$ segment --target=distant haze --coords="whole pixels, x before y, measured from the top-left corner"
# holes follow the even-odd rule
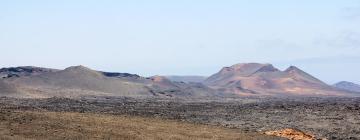
[[[97,70],[134,73],[145,76],[158,75],[192,75],[209,76],[223,67],[238,63],[256,62],[263,63],[272,63],[276,67],[283,69],[293,65],[330,84],[340,81],[348,81],[360,83],[360,2],[356,0],[305,0],[299,1],[277,0],[258,0],[246,1],[224,0],[220,1],[208,0],[191,1],[187,0],[170,1],[160,0],[117,1],[109,0],[98,1],[90,0],[65,0],[59,1],[37,0],[32,1],[24,0],[6,0],[0,2],[0,67],[21,66],[35,66],[62,69],[66,67],[81,64]]]
[[[207,77],[201,76],[167,76],[165,77],[172,81],[181,82],[192,83],[190,82],[201,83],[206,80]]]

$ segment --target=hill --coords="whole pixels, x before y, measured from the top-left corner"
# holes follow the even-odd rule
[[[0,78],[20,77],[23,76],[37,75],[45,73],[54,72],[59,70],[53,69],[44,68],[29,66],[24,66],[22,67],[16,67],[4,68],[0,69]]]
[[[240,63],[229,67],[225,67],[221,69],[218,73],[214,74],[204,81],[205,85],[207,85],[215,89],[230,93],[236,93],[242,95],[308,95],[312,96],[333,95],[347,95],[347,93],[342,92],[326,84],[318,79],[296,67],[292,66],[283,71],[276,68],[270,64],[248,63]]]
[[[333,85],[335,87],[339,89],[346,90],[348,91],[360,93],[360,85],[350,82],[344,81],[340,81],[342,82],[339,82]]]
[[[94,96],[119,96],[142,97],[174,97],[195,96],[193,97],[202,96],[213,96],[211,89],[204,87],[197,87],[183,83],[175,83],[165,79],[163,81],[159,81],[153,78],[147,78],[132,74],[122,73],[113,73],[96,71],[83,66],[73,66],[63,70],[51,71],[38,74],[29,74],[13,77],[3,78],[0,83],[3,88],[0,89],[2,94],[6,96],[18,97],[39,98],[54,97],[52,96],[69,97]],[[167,84],[163,83],[166,80]]]

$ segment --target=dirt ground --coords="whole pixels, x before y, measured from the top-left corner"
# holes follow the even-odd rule
[[[247,98],[223,100],[184,100],[172,99],[168,100],[162,99],[140,99],[130,98],[100,97],[92,98],[88,97],[80,99],[57,98],[39,99],[28,99],[0,98],[0,107],[4,109],[25,111],[71,112],[97,114],[102,114],[118,116],[127,116],[148,118],[164,120],[172,120],[187,123],[208,125],[239,130],[239,133],[264,133],[270,131],[289,129],[300,130],[300,131],[313,136],[317,139],[325,138],[331,140],[338,140],[348,139],[355,140],[360,139],[360,98],[342,98],[338,97],[324,98],[315,97],[311,98]]]
[[[192,124],[184,122],[174,121],[161,119],[141,117],[105,115],[89,113],[50,112],[44,111],[16,111],[5,109],[1,109],[0,114],[0,139],[4,140],[39,139],[50,139],[54,140],[73,139],[119,139],[134,140],[138,139],[157,140],[166,139],[183,140],[222,139],[234,139],[249,140],[256,139],[260,140],[267,139],[277,139],[277,138],[255,133],[244,133],[239,130],[196,124]]]

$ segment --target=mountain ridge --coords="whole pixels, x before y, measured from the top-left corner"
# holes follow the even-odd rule
[[[158,78],[152,77],[148,78],[137,76],[133,74],[111,73],[98,71],[79,65],[81,66],[72,66],[61,70],[39,74],[22,76],[2,79],[0,83],[0,87],[4,87],[0,91],[2,93],[7,93],[6,95],[29,97],[42,97],[63,96],[68,97],[91,96],[120,96],[143,97],[170,97],[177,96],[175,97],[192,96],[212,96],[213,92],[206,88],[199,88],[183,83],[174,83],[162,77],[163,81]]]
[[[330,95],[347,94],[338,91],[320,80],[298,68],[294,66],[291,66],[285,70],[281,71],[272,65],[267,63],[263,64],[257,63],[241,63],[230,66],[222,68],[218,73],[216,73],[205,80],[205,84],[216,89],[220,89],[226,92],[234,92],[240,95],[253,95],[250,93],[259,93],[265,95]]]
[[[20,67],[15,67],[1,68],[0,71],[0,79],[7,78],[16,77],[25,76],[36,75],[44,73],[59,71],[56,69],[44,68],[40,67],[30,66],[18,66]]]
[[[349,95],[345,91],[328,85],[315,77],[296,67],[292,66],[283,71],[279,70],[271,64],[267,63],[263,64],[257,63],[239,63],[228,67],[224,67],[218,72],[200,82],[185,82],[180,80],[176,81],[166,76],[161,76],[143,77],[135,74],[125,73],[96,71],[81,65],[68,67],[62,70],[36,67],[20,67],[4,68],[0,69],[0,75],[4,75],[0,80],[0,96],[8,96],[34,98],[45,98],[55,96],[75,97],[86,96],[120,96],[143,97],[185,97],[189,98],[206,97],[227,97],[254,96],[337,96]]]
[[[351,82],[345,81],[341,81],[333,85],[334,87],[339,89],[348,91],[360,93],[360,85],[358,84],[353,83]]]
[[[187,76],[171,75],[167,75],[169,76],[164,76],[167,78],[172,81],[177,82],[193,83],[201,83],[208,77],[204,76],[197,76],[191,75]]]

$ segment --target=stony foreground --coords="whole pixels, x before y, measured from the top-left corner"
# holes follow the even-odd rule
[[[123,115],[162,119],[169,119],[189,122],[197,124],[207,124],[217,126],[224,126],[228,128],[235,128],[242,132],[255,133],[253,132],[263,133],[270,131],[288,128],[296,129],[315,136],[316,138],[339,139],[360,139],[360,98],[249,98],[218,101],[181,100],[145,99],[97,97],[95,98],[85,98],[76,100],[64,98],[34,99],[23,99],[1,98],[0,100],[3,110],[41,111],[42,110],[56,112],[74,112],[104,114],[119,116]]]
[[[74,139],[82,139],[86,140],[91,139],[113,139],[136,140],[141,140],[145,139],[149,140],[170,139],[188,140],[194,139],[198,140],[207,139],[223,139],[266,140],[276,139],[277,138],[254,133],[244,133],[239,130],[233,129],[229,129],[218,127],[186,123],[182,122],[140,117],[119,116],[109,115],[102,115],[90,113],[49,112],[41,111],[17,111],[3,110],[0,110],[0,139],[5,140],[36,139],[49,139],[53,140]]]

